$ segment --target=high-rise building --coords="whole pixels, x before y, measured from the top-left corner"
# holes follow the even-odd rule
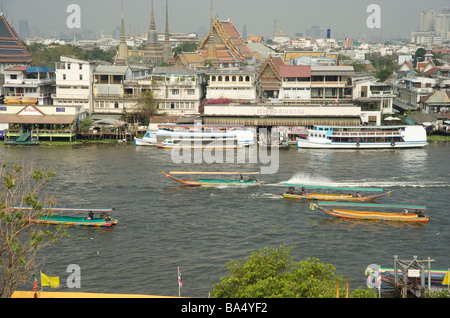
[[[432,31],[434,30],[434,26],[435,12],[432,10],[428,11],[422,11],[420,17],[420,31]]]
[[[24,20],[20,20],[19,23],[19,35],[21,39],[25,39],[30,37],[30,30],[29,26],[28,21]]]

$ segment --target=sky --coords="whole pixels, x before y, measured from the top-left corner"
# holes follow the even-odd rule
[[[266,38],[270,38],[281,29],[292,37],[297,33],[303,33],[314,24],[326,29],[331,29],[331,37],[340,38],[347,36],[354,38],[371,35],[388,40],[395,38],[409,38],[412,31],[418,30],[421,10],[432,10],[440,14],[442,8],[450,6],[450,0],[213,0],[213,15],[223,19],[231,19],[238,32],[242,34],[245,25],[248,35],[262,35]],[[121,25],[121,0],[0,0],[4,13],[19,33],[19,20],[27,20],[30,27],[38,27],[40,31],[49,34],[53,31],[57,34],[61,32],[73,33],[73,29],[68,28],[66,21],[71,12],[67,13],[67,7],[72,3],[80,6],[81,29],[77,30],[92,29],[98,33],[111,34],[113,29]],[[169,29],[171,33],[196,33],[200,27],[209,28],[211,0],[169,0]],[[140,34],[148,30],[150,21],[151,0],[124,0],[125,28],[127,34]],[[163,34],[165,27],[165,0],[154,0],[155,19],[157,31]],[[373,13],[366,10],[371,3],[379,4],[381,16],[381,28],[369,29],[366,20]]]

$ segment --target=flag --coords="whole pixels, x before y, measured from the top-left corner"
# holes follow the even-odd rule
[[[37,291],[39,290],[38,283],[36,276],[35,274],[35,276],[33,286],[33,291]]]
[[[41,272],[41,286],[49,286],[52,288],[60,287],[59,286],[59,277],[50,277],[46,275]]]
[[[444,285],[449,285],[449,273],[448,271],[444,278],[441,284]]]
[[[378,271],[377,282],[377,288],[381,289],[379,288],[381,288],[382,279],[381,274],[381,270]]]
[[[179,266],[178,268],[178,287],[181,288],[182,288],[182,278],[181,273],[179,269]]]

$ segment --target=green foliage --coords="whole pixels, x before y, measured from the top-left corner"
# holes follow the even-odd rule
[[[375,289],[371,289],[367,287],[363,289],[360,286],[360,288],[355,290],[350,293],[349,297],[352,298],[377,298],[377,293]]]
[[[183,43],[174,48],[173,49],[174,56],[177,56],[179,53],[184,52],[193,52],[197,51],[198,47],[198,46],[196,43],[192,42],[185,42],[187,43]]]
[[[450,290],[449,290],[446,288],[441,288],[443,289],[438,289],[431,291],[426,291],[424,295],[425,298],[450,298]]]
[[[113,63],[114,57],[117,51],[113,48],[107,51],[105,51],[97,47],[92,48],[94,49],[88,49],[84,51],[84,59],[86,60],[95,61],[97,60],[102,61],[106,61],[112,63]]]
[[[46,246],[57,242],[59,234],[66,235],[58,227],[54,233],[31,221],[42,215],[44,203],[38,197],[41,192],[49,183],[55,174],[53,170],[45,171],[19,165],[11,165],[3,164],[0,169],[0,177],[3,181],[0,187],[0,297],[10,297],[19,284],[36,273],[39,264],[37,257],[39,251]],[[46,206],[52,206],[52,201],[47,199]],[[31,208],[12,208],[26,206]]]
[[[134,116],[137,121],[145,125],[149,124],[150,118],[150,117],[155,116],[157,113],[156,107],[156,103],[155,103],[152,91],[144,91],[142,94],[141,98],[138,103],[135,112],[130,116]]]
[[[80,128],[81,132],[88,132],[90,127],[92,126],[93,122],[93,120],[89,118],[85,118],[80,121]]]
[[[60,62],[60,56],[67,56],[74,57],[80,59],[84,59],[85,57],[84,51],[81,48],[70,45],[56,45],[47,46],[43,44],[35,43],[29,45],[27,49],[29,50],[32,55],[32,66],[40,66],[55,67],[55,62]]]
[[[318,259],[313,258],[309,258],[305,261],[295,262],[290,254],[293,248],[287,248],[283,244],[279,249],[265,248],[254,253],[245,260],[235,261],[231,261],[226,264],[230,272],[229,276],[222,277],[221,282],[216,284],[213,288],[213,296],[220,298],[270,298],[274,297],[283,298],[319,298],[326,297],[330,298],[336,296],[336,282],[342,289],[344,285],[342,277],[339,277],[334,274],[335,269],[333,265],[320,263]],[[340,290],[341,296],[344,290]]]

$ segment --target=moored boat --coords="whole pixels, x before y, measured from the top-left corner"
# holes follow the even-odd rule
[[[406,148],[423,147],[427,145],[426,129],[422,126],[416,125],[392,126],[320,126],[316,125],[313,130],[308,130],[308,134],[306,138],[297,138],[297,148],[346,149],[358,149],[397,148]]]
[[[366,192],[381,192],[384,190],[381,188],[366,188],[344,187],[325,186],[315,185],[308,185],[284,183],[283,185],[289,187],[288,191],[283,193],[282,196],[287,199],[303,199],[314,200],[337,201],[361,202],[374,200],[381,197],[386,196],[390,196],[392,191],[374,194],[364,194]],[[328,193],[307,192],[306,189],[316,189],[338,191],[346,193]],[[301,192],[298,193],[294,192],[296,188],[301,188]],[[363,194],[359,194],[362,192]]]
[[[152,130],[148,129],[142,138],[135,138],[135,146],[156,146],[163,143],[166,139],[187,139],[194,138],[198,139],[203,138],[235,138],[237,141],[237,145],[242,146],[247,146],[255,144],[254,132],[244,126],[218,125],[158,125],[158,130]]]
[[[239,147],[237,140],[235,136],[204,136],[197,138],[193,137],[175,138],[169,138],[165,140],[161,143],[156,144],[157,147],[162,148],[167,148],[174,149],[172,148],[187,149],[235,149]]]
[[[182,172],[172,171],[168,173],[162,172],[164,176],[171,180],[175,181],[184,185],[195,186],[214,186],[233,185],[237,186],[248,185],[256,185],[260,183],[253,175],[259,174],[259,172]],[[175,175],[217,175],[238,176],[238,178],[232,179],[207,179],[203,178],[193,179],[186,179],[175,177]],[[244,176],[249,176],[247,180],[244,180]]]
[[[373,220],[390,221],[413,222],[428,222],[430,218],[421,212],[427,208],[424,206],[398,205],[379,204],[355,203],[329,202],[319,202],[310,205],[311,210],[317,209],[316,208],[325,213],[337,217],[350,219]],[[367,211],[365,210],[356,210],[353,208],[362,208],[360,207],[375,208],[376,210]],[[397,209],[401,212],[386,212],[382,210],[389,208]],[[334,208],[331,206],[339,206],[343,208]]]

